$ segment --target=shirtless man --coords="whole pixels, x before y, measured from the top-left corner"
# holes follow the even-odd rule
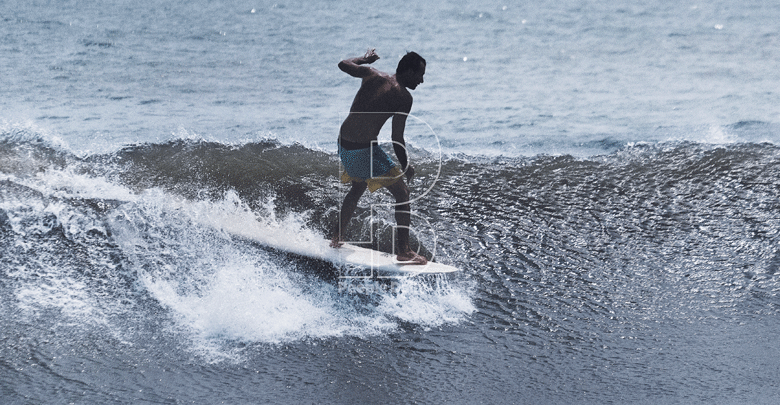
[[[409,199],[409,189],[403,179],[404,173],[409,183],[415,174],[414,169],[409,165],[405,147],[404,134],[405,124],[412,105],[413,98],[407,89],[414,89],[423,82],[426,65],[425,60],[414,52],[407,53],[399,62],[394,76],[364,65],[371,64],[380,58],[372,48],[364,56],[343,60],[338,65],[341,70],[350,75],[362,79],[362,84],[356,95],[348,115],[340,128],[339,145],[339,154],[345,170],[340,181],[353,184],[343,202],[339,221],[335,224],[332,234],[331,246],[335,248],[341,246],[343,240],[342,233],[355,211],[358,201],[368,187],[372,193],[383,186],[393,195],[396,201],[395,216],[397,224],[397,260],[417,264],[426,264],[428,260],[411,250],[409,243],[410,208]],[[392,116],[392,138],[394,150],[403,171],[380,149],[376,141],[383,125]]]

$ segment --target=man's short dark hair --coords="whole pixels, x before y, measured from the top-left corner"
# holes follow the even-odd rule
[[[415,52],[407,52],[401,59],[397,65],[396,74],[399,74],[409,70],[415,71],[420,69],[421,65],[427,65],[425,59]]]

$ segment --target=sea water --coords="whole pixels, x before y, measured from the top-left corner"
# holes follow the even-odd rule
[[[780,167],[780,50],[780,5],[764,1],[605,2],[568,0],[555,2],[443,1],[397,3],[261,1],[8,1],[0,4],[0,364],[0,395],[3,403],[771,403],[780,395],[780,356],[775,341],[780,331],[780,250],[778,246]],[[276,238],[326,234],[346,189],[339,185],[335,138],[360,82],[337,69],[338,60],[363,54],[370,47],[382,57],[372,66],[391,73],[403,53],[414,50],[428,60],[425,82],[417,88],[405,135],[418,176],[412,186],[415,235],[440,261],[463,269],[457,277],[396,279],[390,284],[345,284],[333,279],[333,267],[275,251],[226,232],[215,219],[266,224]],[[365,195],[348,234],[384,248],[394,222],[388,194]]]

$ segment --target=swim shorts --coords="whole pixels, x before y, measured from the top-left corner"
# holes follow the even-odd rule
[[[360,182],[367,181],[369,190],[373,192],[379,189],[393,184],[399,180],[403,174],[388,155],[374,141],[369,145],[359,145],[359,148],[353,149],[356,144],[344,141],[339,143],[339,154],[344,170],[341,175],[341,183],[349,183],[355,181]]]

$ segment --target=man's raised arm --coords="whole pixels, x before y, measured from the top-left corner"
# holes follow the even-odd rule
[[[361,65],[370,64],[381,58],[375,53],[375,49],[369,49],[364,56],[342,60],[338,65],[341,70],[354,77],[364,78],[372,74],[374,70],[370,67]]]

